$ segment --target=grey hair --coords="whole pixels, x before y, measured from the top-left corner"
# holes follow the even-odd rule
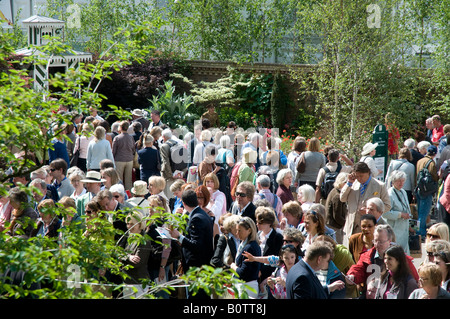
[[[164,137],[168,139],[172,138],[172,133],[171,129],[167,128],[168,129],[164,129],[161,134]]]
[[[289,174],[293,175],[292,171],[289,168],[285,168],[280,170],[277,175],[276,181],[278,184],[282,184],[283,179]]]
[[[123,185],[121,184],[116,184],[112,185],[109,189],[110,192],[112,193],[116,192],[121,194],[121,195],[125,197],[126,193]]]
[[[423,149],[427,149],[431,144],[430,142],[426,141],[422,141],[418,143],[417,146],[417,147],[419,150]]]
[[[220,142],[219,142],[221,147],[224,148],[228,148],[230,146],[231,142],[230,137],[227,135],[225,135],[220,138]]]
[[[395,182],[399,180],[406,180],[407,175],[406,174],[405,172],[397,170],[393,171],[389,178],[389,182],[388,185]]]
[[[256,181],[257,185],[258,183],[262,186],[260,187],[270,187],[270,180],[269,176],[265,175],[261,175],[257,177]]]
[[[376,207],[378,211],[379,212],[383,213],[384,211],[384,206],[385,206],[383,202],[380,198],[376,197],[373,197],[367,200],[367,205],[371,203],[375,204]]]
[[[307,184],[304,184],[299,187],[297,193],[298,193],[302,192],[302,196],[305,201],[308,202],[314,202],[315,200],[315,191],[313,187],[311,185]]]
[[[404,141],[404,146],[410,149],[414,148],[416,144],[415,140],[411,138]]]
[[[200,137],[201,135],[201,140],[204,141],[208,141],[208,143],[211,139],[212,135],[211,131],[210,131],[206,129],[207,130],[202,130],[201,134]]]
[[[39,178],[37,178],[33,180],[30,184],[32,186],[40,185],[40,186],[45,192],[47,189],[47,183],[43,180]]]
[[[391,242],[395,242],[395,234],[391,226],[387,224],[377,224],[375,228],[375,232],[381,233],[379,232],[384,231],[386,231],[388,238]]]

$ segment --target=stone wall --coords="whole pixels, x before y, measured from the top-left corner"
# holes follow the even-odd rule
[[[207,82],[214,82],[223,77],[228,75],[227,67],[230,66],[241,72],[247,72],[268,74],[270,73],[275,75],[278,72],[286,76],[286,85],[290,99],[293,103],[286,111],[286,124],[290,125],[291,122],[296,119],[300,109],[304,109],[309,114],[313,114],[314,110],[311,106],[311,102],[309,98],[300,98],[298,95],[298,90],[294,83],[290,81],[290,75],[293,69],[304,73],[313,71],[314,67],[313,65],[289,65],[269,63],[243,63],[239,64],[234,62],[218,61],[192,60],[187,61],[191,68],[191,73],[189,77],[194,83],[198,83],[202,81]]]
[[[230,66],[242,72],[270,73],[274,74],[278,72],[287,76],[289,76],[291,70],[293,69],[306,71],[310,71],[314,68],[312,65],[290,65],[267,63],[245,63],[239,64],[234,62],[218,61],[194,60],[187,60],[188,64],[190,64],[192,73],[191,78],[195,83],[202,81],[209,82],[213,82],[226,75],[227,75],[227,67]]]

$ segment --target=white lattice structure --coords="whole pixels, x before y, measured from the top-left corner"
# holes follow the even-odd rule
[[[34,89],[39,90],[48,89],[48,83],[49,75],[57,72],[64,73],[71,68],[77,68],[80,62],[87,62],[92,60],[92,56],[90,53],[77,51],[69,51],[56,55],[49,55],[39,50],[39,46],[47,45],[49,39],[44,36],[52,37],[57,36],[64,39],[64,31],[65,23],[64,21],[37,15],[34,15],[22,21],[28,32],[28,47],[16,51],[16,55],[27,56],[31,56],[35,57],[35,61],[31,75],[34,81]]]

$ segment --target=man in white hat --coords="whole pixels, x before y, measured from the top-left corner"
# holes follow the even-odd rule
[[[373,157],[376,153],[376,149],[378,145],[378,143],[370,143],[370,142],[365,144],[361,153],[362,157],[360,158],[360,162],[362,162],[366,163],[369,167],[370,168],[372,177],[377,177],[382,171],[377,168],[374,160]]]
[[[133,187],[131,190],[133,197],[127,200],[126,202],[131,204],[134,207],[138,207],[139,211],[144,215],[142,216],[148,216],[149,214],[149,208],[148,208],[150,205],[148,201],[145,196],[149,193],[146,181],[138,180],[134,182]]]
[[[86,174],[86,178],[80,181],[85,184],[85,187],[87,192],[83,195],[79,196],[76,201],[77,212],[79,216],[85,215],[84,214],[85,205],[97,195],[100,192],[102,184],[107,180],[101,178],[101,173],[96,171],[88,171]]]
[[[135,122],[140,122],[142,126],[142,131],[144,132],[148,130],[150,123],[150,121],[144,117],[144,111],[143,111],[140,109],[136,109],[132,111],[132,123]]]

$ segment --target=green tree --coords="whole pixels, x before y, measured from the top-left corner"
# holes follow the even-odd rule
[[[283,128],[285,121],[286,117],[285,117],[289,99],[286,91],[286,87],[284,83],[285,78],[279,74],[276,74],[274,80],[272,90],[271,100],[270,101],[272,126],[276,128]]]
[[[403,74],[407,66],[399,64],[400,48],[403,43],[401,37],[400,22],[395,14],[397,6],[397,1],[384,1],[381,6],[376,7],[369,1],[344,1],[307,1],[299,5],[299,27],[300,37],[305,41],[302,48],[304,60],[317,63],[313,71],[308,74],[294,72],[294,77],[301,86],[304,93],[312,98],[316,113],[321,120],[319,125],[323,134],[330,137],[332,143],[345,142],[348,149],[354,150],[358,153],[363,144],[370,140],[368,134],[377,123],[384,123],[384,113],[401,108],[401,112],[392,112],[399,116],[404,112],[411,115],[416,114],[415,110],[417,89],[409,80],[415,79],[416,75],[409,73]],[[313,41],[317,36],[321,41]],[[410,115],[408,121],[412,120]]]

